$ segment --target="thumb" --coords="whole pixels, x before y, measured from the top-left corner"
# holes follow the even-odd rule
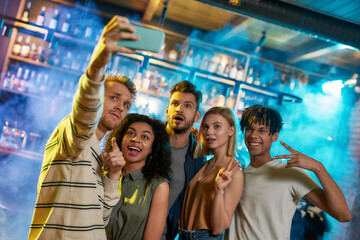
[[[111,152],[117,151],[121,151],[120,150],[116,141],[116,139],[114,136],[111,140],[112,149]]]

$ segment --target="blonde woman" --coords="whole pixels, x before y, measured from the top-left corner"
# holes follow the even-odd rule
[[[186,191],[180,220],[179,239],[216,239],[221,239],[225,230],[229,227],[236,207],[240,200],[242,192],[244,179],[242,171],[234,157],[236,156],[236,138],[239,121],[230,108],[222,107],[213,107],[206,112],[202,120],[199,131],[200,135],[200,140],[197,144],[194,155],[196,156],[200,155],[204,156],[212,154],[213,156],[200,170],[194,177],[189,184]]]

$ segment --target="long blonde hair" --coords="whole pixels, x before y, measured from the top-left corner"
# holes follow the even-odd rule
[[[200,136],[195,148],[194,155],[194,157],[202,156],[206,156],[212,154],[212,153],[211,149],[209,149],[205,142],[205,140],[202,134],[203,128],[203,122],[207,115],[214,114],[218,114],[222,116],[227,120],[230,125],[230,126],[234,126],[234,133],[230,138],[228,144],[228,148],[226,154],[231,157],[236,157],[237,155],[237,131],[239,128],[239,121],[237,117],[232,110],[226,107],[222,107],[218,106],[217,107],[213,107],[208,110],[204,115],[201,122],[200,126],[199,135]]]

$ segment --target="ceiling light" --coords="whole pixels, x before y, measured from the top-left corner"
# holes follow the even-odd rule
[[[229,0],[229,4],[233,6],[239,6],[241,4],[241,0]]]

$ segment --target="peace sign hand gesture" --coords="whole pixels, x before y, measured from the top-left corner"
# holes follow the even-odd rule
[[[319,169],[320,162],[302,153],[295,150],[283,142],[279,142],[292,154],[288,155],[278,155],[273,157],[273,159],[288,159],[286,168],[297,167],[309,170],[314,172],[318,169]]]
[[[224,189],[227,185],[229,185],[232,180],[232,170],[239,166],[242,163],[238,162],[233,166],[232,167],[234,158],[233,157],[224,171],[224,168],[221,168],[217,174],[215,181],[217,189],[220,190]]]

